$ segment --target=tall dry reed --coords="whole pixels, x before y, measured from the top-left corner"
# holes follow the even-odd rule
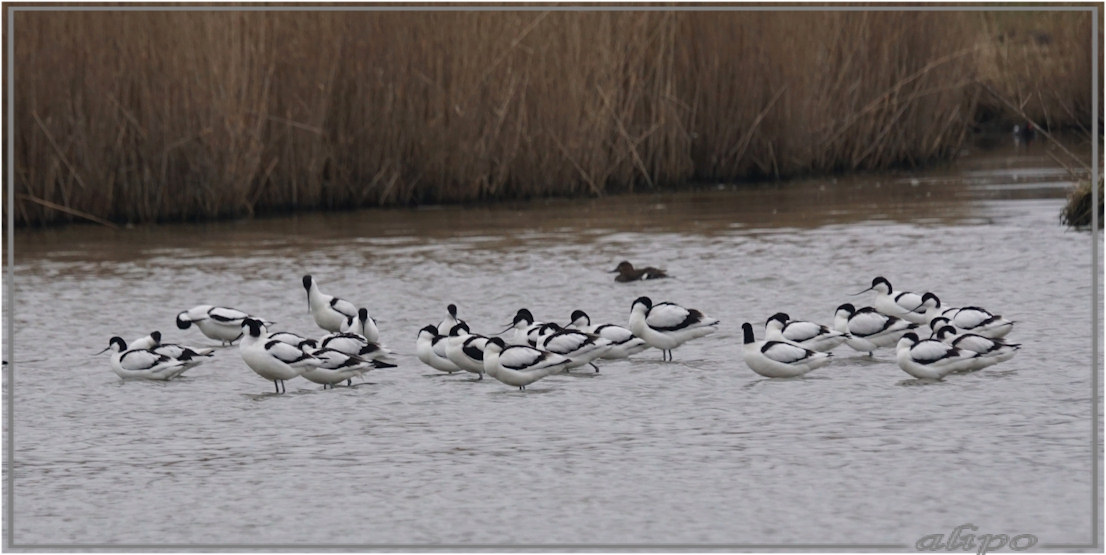
[[[215,218],[269,211],[606,193],[672,187],[697,179],[729,180],[917,164],[955,153],[976,116],[981,96],[977,81],[1021,85],[1019,58],[996,47],[998,23],[979,14],[918,12],[501,12],[18,12],[15,16],[14,80],[17,224],[39,224],[84,217],[134,222]],[[1051,68],[1050,82],[1035,83],[1035,99],[1076,96],[1090,63],[1072,55],[1070,64]],[[1083,14],[1064,14],[1046,22],[1052,35],[1090,33]],[[1088,120],[1089,98],[1060,109],[1047,105],[1049,124]]]

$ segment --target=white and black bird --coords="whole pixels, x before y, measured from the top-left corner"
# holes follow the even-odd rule
[[[629,322],[629,329],[648,344],[662,351],[662,360],[672,360],[672,350],[687,341],[715,332],[720,321],[707,316],[697,309],[690,309],[668,302],[653,304],[650,298],[642,296],[633,301]]]
[[[976,368],[978,354],[953,347],[935,339],[920,339],[916,333],[908,332],[899,339],[896,348],[896,359],[900,368],[915,378],[930,380],[940,380],[951,373],[971,370]]]
[[[112,349],[111,366],[113,371],[122,379],[170,380],[178,376],[190,367],[186,362],[145,349],[128,349],[126,342],[121,337],[115,336],[109,339],[109,346],[95,354],[99,354]]]
[[[943,308],[940,300],[934,293],[927,293],[924,297],[928,308],[926,315],[928,320],[943,316],[949,319],[949,323],[962,332],[973,333],[991,338],[1001,338],[1006,336],[1012,329],[1015,322],[994,314],[982,308],[975,306]]]
[[[895,292],[887,279],[882,276],[878,276],[872,280],[871,287],[855,294],[859,295],[874,289],[877,293],[873,304],[875,309],[884,314],[919,324],[925,323],[925,316],[926,308],[923,304],[923,296],[916,293],[903,291]]]
[[[814,322],[791,320],[789,314],[778,312],[767,320],[765,326],[765,340],[788,341],[818,352],[827,352],[840,345],[848,338],[847,334]]]
[[[802,376],[829,363],[832,357],[831,353],[815,351],[786,340],[768,340],[756,341],[751,323],[744,323],[742,327],[744,339],[743,350],[743,360],[755,373],[772,378],[786,378]]]
[[[269,333],[269,338],[289,344],[304,350],[309,350],[318,347],[318,340],[300,335],[292,332],[283,331]]]
[[[887,315],[871,307],[855,308],[852,304],[846,303],[836,309],[833,326],[835,330],[848,334],[845,343],[857,351],[866,352],[871,356],[878,348],[894,345],[902,335],[918,327],[918,324]]]
[[[611,349],[611,342],[596,335],[573,329],[561,329],[558,325],[556,331],[543,337],[538,347],[544,350],[567,357],[572,361],[566,366],[566,370],[590,364],[598,372],[598,368],[593,361],[601,357]]]
[[[979,360],[987,362],[978,367],[982,367],[1011,359],[1017,353],[1021,345],[1007,343],[1000,339],[991,338],[972,333],[960,333],[952,326],[944,325],[935,332],[934,338],[959,349],[979,353]]]
[[[322,337],[318,344],[318,348],[331,348],[346,354],[372,361],[374,368],[392,368],[397,366],[393,352],[379,343],[370,342],[362,335],[350,332],[335,332]]]
[[[530,336],[536,334],[544,322],[536,322],[531,312],[527,308],[522,308],[517,311],[510,326],[503,332],[506,333],[504,340],[506,344],[515,345],[532,346],[529,340]]]
[[[301,376],[312,382],[320,384],[326,389],[344,381],[351,386],[353,377],[360,377],[366,372],[373,369],[372,362],[356,356],[346,354],[330,348],[320,348],[311,350],[310,354],[320,361],[319,365],[306,368],[302,371]]]
[[[340,332],[342,325],[350,319],[357,317],[357,308],[350,302],[334,296],[322,293],[317,283],[311,275],[305,275],[302,279],[303,286],[306,290],[309,310],[316,324],[321,328],[330,332]]]
[[[380,343],[380,335],[377,323],[368,313],[368,309],[363,307],[358,309],[356,316],[348,318],[342,325],[340,331],[357,333],[363,336],[369,341],[375,343]]]
[[[458,309],[456,305],[451,303],[452,304],[447,305],[447,315],[437,326],[437,334],[444,336],[448,336],[451,329],[459,323],[463,323],[465,322],[457,317]]]
[[[449,359],[446,352],[446,343],[447,337],[438,333],[436,325],[427,325],[419,331],[416,341],[416,354],[418,359],[425,364],[437,370],[449,373],[460,371],[462,369]]]
[[[611,342],[611,348],[599,358],[606,359],[624,359],[651,347],[642,339],[633,334],[628,328],[613,324],[607,324],[593,325],[588,315],[583,310],[574,310],[570,317],[571,321],[568,327],[597,335]]]
[[[273,381],[277,393],[285,392],[284,382],[301,375],[304,370],[321,364],[320,360],[300,348],[269,337],[264,325],[259,320],[248,318],[243,321],[243,336],[239,346],[240,355],[248,367],[263,378]]]
[[[485,347],[483,356],[485,372],[490,376],[505,384],[518,387],[522,391],[528,385],[549,375],[564,372],[566,367],[571,361],[566,357],[524,345],[506,345],[502,338],[494,337],[489,339]]]
[[[187,370],[200,364],[207,358],[212,358],[214,348],[196,348],[174,343],[167,343],[162,341],[162,335],[160,331],[155,330],[148,335],[129,344],[130,349],[147,349],[158,354],[164,355],[184,362]]]
[[[445,349],[447,358],[461,369],[478,375],[478,380],[482,380],[485,373],[483,359],[485,346],[488,338],[482,335],[470,333],[468,325],[463,322],[459,322],[451,330],[446,340]]]
[[[242,324],[245,319],[253,317],[242,311],[229,307],[206,305],[198,305],[190,309],[177,314],[176,324],[179,329],[185,330],[194,325],[207,337],[219,341],[224,345],[229,345],[241,337],[243,332]],[[257,319],[265,325],[271,325],[273,322]]]

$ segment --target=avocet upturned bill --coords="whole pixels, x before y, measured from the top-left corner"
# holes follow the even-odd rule
[[[1000,339],[991,338],[972,333],[960,333],[952,326],[946,325],[938,329],[935,333],[935,338],[951,346],[964,350],[978,353],[981,359],[985,359],[994,363],[1002,362],[1008,360],[1014,356],[1020,347],[1020,344],[1009,344]]]
[[[871,307],[856,308],[851,304],[847,303],[838,307],[835,313],[834,330],[849,334],[844,342],[857,351],[866,352],[871,356],[877,348],[894,345],[902,335],[918,327],[918,324],[887,315]]]
[[[283,388],[284,381],[300,376],[304,369],[320,365],[321,361],[298,347],[270,338],[263,325],[259,320],[248,318],[243,321],[243,336],[239,346],[240,355],[248,367],[263,378],[273,381],[277,394],[287,390]]]
[[[462,370],[448,358],[446,351],[446,344],[447,336],[440,335],[435,325],[427,325],[419,331],[416,341],[416,355],[420,361],[434,369],[452,374]]]
[[[452,328],[446,340],[445,349],[447,358],[461,369],[478,375],[478,379],[482,379],[485,372],[483,359],[485,346],[488,338],[482,335],[470,333],[467,324],[460,322]]]
[[[894,292],[890,283],[887,279],[880,275],[873,279],[871,287],[855,294],[858,295],[874,289],[877,293],[873,304],[875,309],[884,314],[919,324],[925,323],[925,315],[926,309],[923,305],[923,299],[922,295],[910,292]]]
[[[931,320],[939,316],[943,316],[949,319],[949,323],[959,330],[976,334],[991,338],[1001,338],[1007,335],[1012,329],[1014,322],[979,307],[973,306],[958,308],[943,308],[940,300],[934,293],[927,293],[924,297],[928,303],[927,318]]]
[[[176,318],[176,324],[179,329],[187,329],[194,324],[206,337],[220,341],[224,346],[232,343],[242,336],[242,324],[245,319],[252,316],[242,311],[227,307],[207,305],[199,305],[179,313]],[[270,321],[258,320],[266,325],[271,325]]]
[[[340,332],[343,324],[349,319],[357,316],[357,308],[350,302],[334,296],[322,293],[317,283],[310,274],[302,277],[303,286],[307,293],[309,310],[316,324],[321,328],[330,332]]]
[[[102,353],[110,349],[113,353],[111,359],[112,370],[122,379],[170,380],[178,376],[190,367],[183,361],[145,349],[128,349],[126,342],[121,337],[115,336],[110,339],[108,347],[95,354]]]
[[[598,368],[593,362],[611,349],[611,342],[596,335],[572,329],[560,329],[555,332],[544,337],[539,347],[544,350],[567,357],[572,361],[566,366],[566,371],[578,367],[589,364],[598,372]]]
[[[707,316],[698,310],[685,308],[669,302],[664,302],[654,305],[650,298],[642,296],[633,301],[629,322],[629,328],[637,336],[643,339],[649,345],[662,350],[662,360],[672,360],[672,350],[685,342],[715,332],[720,321]]]
[[[665,270],[652,267],[648,267],[637,269],[628,261],[621,261],[618,266],[609,273],[618,273],[619,275],[615,277],[615,282],[627,282],[647,280],[664,278],[668,277]]]
[[[459,323],[465,323],[457,317],[458,307],[452,303],[447,306],[447,315],[437,326],[437,334],[444,336],[448,336],[451,329]]]
[[[650,347],[644,340],[636,336],[627,328],[613,324],[592,325],[589,317],[583,310],[576,310],[570,315],[571,321],[568,327],[597,335],[611,342],[611,348],[599,358],[606,359],[622,359],[645,350]]]
[[[571,362],[568,358],[525,345],[506,345],[502,338],[494,337],[489,339],[485,347],[483,356],[485,372],[490,376],[505,384],[518,387],[522,391],[528,385],[549,375],[565,371],[565,366]]]
[[[751,323],[743,323],[742,328],[744,337],[743,358],[746,364],[756,373],[770,378],[787,378],[801,376],[825,365],[831,360],[832,353],[814,351],[795,343],[784,340],[770,340],[756,341]]]
[[[346,331],[356,333],[362,335],[369,341],[375,343],[380,343],[380,336],[378,327],[376,321],[368,313],[368,309],[363,307],[357,310],[357,315],[349,318],[342,324],[340,331]]]
[[[896,359],[901,369],[915,378],[931,380],[940,380],[950,373],[975,369],[979,362],[976,358],[978,354],[970,351],[966,351],[953,347],[935,339],[920,339],[915,332],[908,332],[899,339],[896,348]]]
[[[814,322],[791,320],[789,314],[778,312],[768,319],[765,325],[765,340],[788,341],[814,351],[827,352],[843,343],[849,337],[844,333]]]
[[[359,377],[373,368],[372,362],[358,357],[346,354],[330,348],[313,349],[310,354],[321,361],[319,365],[305,368],[300,375],[309,381],[323,385],[324,390],[345,380],[349,386],[353,377]]]
[[[319,348],[331,348],[346,354],[372,361],[375,368],[390,368],[396,366],[393,352],[379,343],[370,342],[362,335],[350,332],[337,332],[326,335],[319,340]]]

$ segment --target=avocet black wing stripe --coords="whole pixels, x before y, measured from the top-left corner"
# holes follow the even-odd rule
[[[348,318],[353,318],[357,317],[357,308],[351,303],[337,297],[333,297],[330,301],[330,306],[335,310]]]
[[[208,310],[208,316],[212,319],[221,323],[239,323],[250,315],[235,309],[224,307],[214,307]]]
[[[799,346],[777,341],[767,341],[761,348],[762,353],[767,357],[775,361],[788,364],[798,362],[810,357],[813,352]]]
[[[297,347],[275,340],[270,340],[265,345],[266,350],[271,356],[288,364],[294,363],[312,357]]]
[[[146,350],[133,350],[122,353],[120,360],[120,366],[126,370],[138,371],[148,369],[171,360],[169,357]]]
[[[545,359],[548,355],[540,350],[519,346],[509,346],[500,353],[500,364],[506,368],[517,370],[524,370]]]

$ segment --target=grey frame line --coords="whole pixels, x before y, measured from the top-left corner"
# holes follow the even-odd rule
[[[895,5],[866,7],[862,6],[763,6],[717,5],[713,4],[695,5],[658,6],[654,5],[631,6],[580,5],[574,6],[536,5],[494,6],[490,5],[452,6],[425,5],[415,6],[334,5],[310,6],[222,6],[218,5],[176,6],[139,5],[131,7],[113,6],[12,6],[11,10],[24,11],[108,11],[135,12],[148,11],[183,12],[206,11],[225,12],[248,11],[287,12],[342,12],[346,11],[413,12],[439,11],[444,12],[527,12],[531,11],[584,12],[643,12],[681,11],[736,12],[793,12],[816,11],[855,12],[890,11],[939,11],[948,12],[967,11],[976,12],[1009,11],[1014,12],[1025,11],[1071,12],[1088,11],[1094,7],[1064,6],[1049,7],[1046,3],[1033,5],[993,6],[903,6]]]
[[[14,192],[15,188],[14,155],[14,113],[14,90],[11,85],[15,75],[15,60],[13,44],[14,24],[14,13],[8,12],[7,17],[7,74],[4,82],[6,86],[8,147],[6,152],[8,189],[7,194],[7,286],[2,293],[6,318],[4,345],[4,352],[11,360],[4,368],[3,382],[6,386],[4,419],[7,426],[7,434],[4,445],[5,453],[4,461],[5,477],[5,517],[2,527],[6,545],[10,546],[13,531],[14,503],[14,386],[12,369],[15,365],[14,358],[14,297],[12,285],[14,281]]]
[[[1100,201],[1098,184],[1100,178],[1099,133],[1092,132],[1092,170],[1091,179],[1092,201],[1091,207],[1092,219],[1091,223],[1092,245],[1091,251],[1092,271],[1092,320],[1091,324],[1092,346],[1092,401],[1091,405],[1092,413],[1092,474],[1095,478],[1091,494],[1092,534],[1092,542],[1096,547],[1100,546],[1099,541],[1100,507],[1098,502],[1100,485],[1097,480],[1101,475],[1099,460],[1099,452],[1101,448],[1098,416],[1099,412],[1099,395],[1100,387],[1098,370],[1100,355],[1100,344],[1101,334],[1098,324],[1102,308],[1097,299],[1101,283],[1099,279],[1099,238],[1101,234],[1099,228],[1098,206]],[[1099,120],[1099,105],[1100,97],[1098,67],[1099,67],[1097,38],[1099,34],[1099,18],[1098,7],[1092,9],[1091,57],[1092,73],[1092,128]]]
[[[436,551],[461,549],[498,551],[512,550],[589,549],[642,551],[772,549],[814,550],[858,550],[878,551],[912,549],[909,544],[614,544],[297,544],[19,544],[14,542],[15,466],[14,357],[14,260],[15,140],[15,58],[14,54],[15,16],[16,12],[107,11],[135,12],[150,11],[194,12],[201,11],[230,12],[241,11],[302,12],[376,11],[381,12],[416,11],[481,12],[542,11],[606,12],[633,11],[801,12],[820,11],[852,12],[893,11],[985,12],[1002,11],[1089,12],[1092,17],[1091,47],[1092,79],[1092,127],[1099,117],[1098,6],[1052,6],[1046,4],[1002,6],[980,5],[958,6],[726,6],[708,5],[644,6],[371,6],[164,6],[148,5],[128,7],[110,6],[9,6],[7,10],[7,70],[8,134],[7,165],[8,195],[7,285],[3,295],[6,319],[4,344],[9,360],[4,369],[7,434],[5,442],[6,494],[4,547],[32,550],[69,549],[161,550],[184,549],[208,550],[222,548],[245,550],[359,549]],[[1097,301],[1099,288],[1099,253],[1098,180],[1100,176],[1099,133],[1092,133],[1091,287],[1092,291],[1091,332],[1092,339],[1091,360],[1091,539],[1087,544],[1070,543],[1040,544],[1037,550],[1060,550],[1100,548],[1100,470],[1099,375],[1100,344],[1099,319],[1103,310]]]

